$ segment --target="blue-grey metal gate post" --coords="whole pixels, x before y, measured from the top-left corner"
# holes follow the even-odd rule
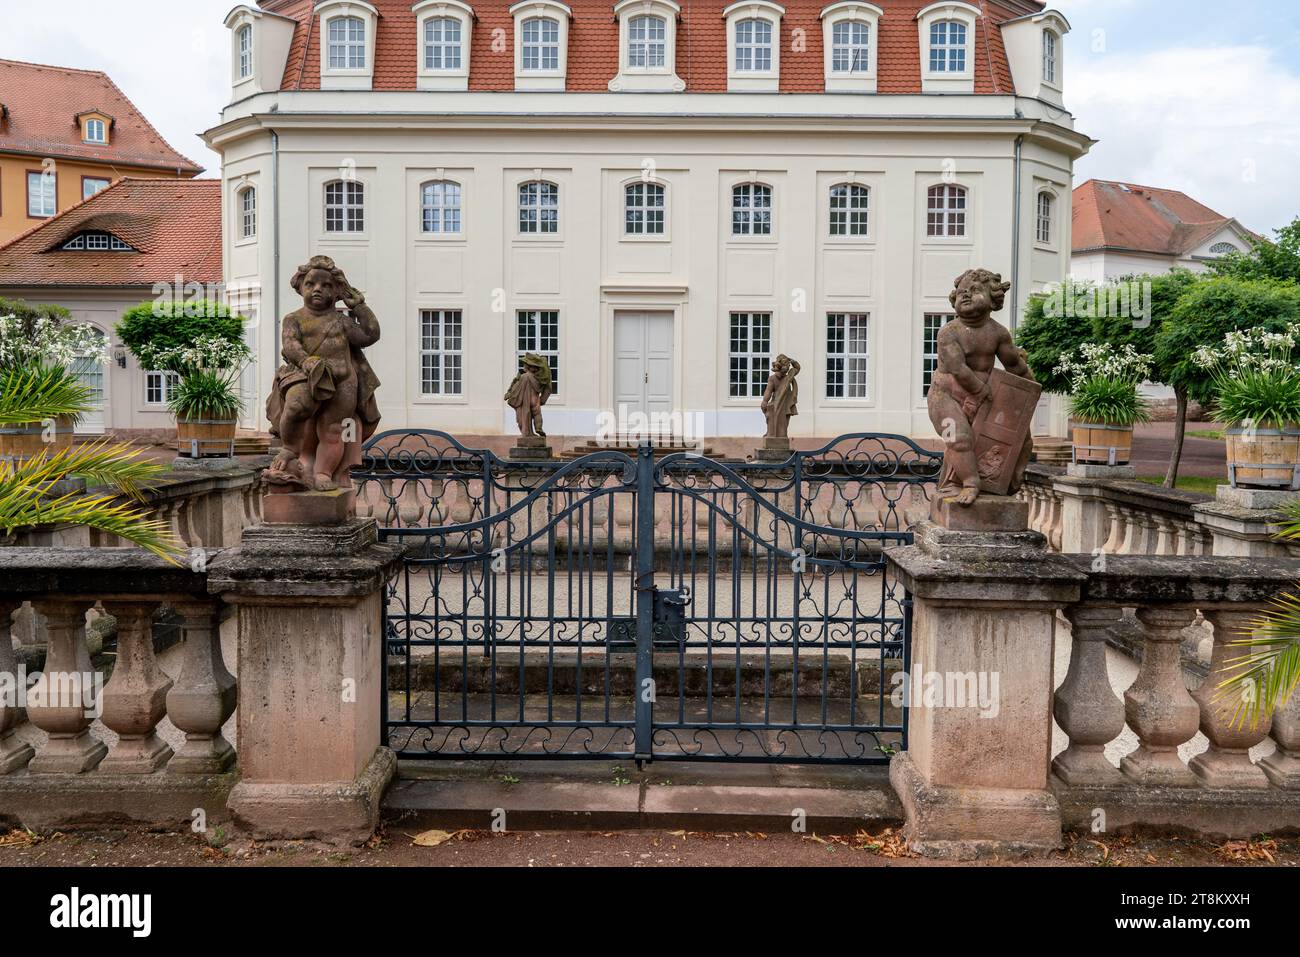
[[[655,501],[653,477],[653,450],[648,442],[639,446],[637,454],[636,547],[636,564],[635,577],[637,625],[636,629],[635,732],[635,757],[638,762],[650,761],[653,757],[652,728],[655,693],[653,674],[653,649],[655,606],[654,541],[655,523]]]

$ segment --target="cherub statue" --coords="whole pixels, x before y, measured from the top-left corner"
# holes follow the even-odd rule
[[[350,487],[349,469],[360,460],[360,445],[374,433],[380,418],[374,393],[380,383],[361,350],[380,340],[380,327],[362,292],[353,288],[330,257],[316,256],[296,270],[290,286],[303,297],[303,307],[283,318],[281,339],[284,364],[277,370],[266,410],[272,433],[280,437],[284,445],[265,475],[265,481],[319,491]],[[336,308],[341,300],[347,311]]]
[[[972,505],[979,497],[981,476],[975,454],[975,435],[972,426],[982,405],[993,397],[989,380],[996,358],[1008,373],[1034,381],[1023,350],[1016,347],[1007,328],[994,319],[992,314],[1003,307],[1010,284],[1003,282],[1000,275],[984,269],[970,269],[958,277],[950,297],[958,318],[942,327],[937,338],[938,361],[927,400],[930,421],[946,443],[939,492],[940,498],[954,498],[962,507]],[[1027,437],[1014,473],[1021,477],[1032,453],[1032,438]]]
[[[767,420],[767,438],[788,438],[789,419],[797,414],[798,385],[795,377],[800,373],[800,363],[781,353],[774,361],[760,407]]]
[[[545,357],[529,352],[521,360],[522,369],[515,376],[504,396],[504,401],[515,410],[517,424],[522,437],[532,436],[545,437],[542,419],[542,408],[551,396],[553,384],[549,365]]]

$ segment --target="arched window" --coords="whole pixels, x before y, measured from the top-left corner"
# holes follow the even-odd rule
[[[1037,199],[1036,232],[1037,242],[1047,244],[1052,242],[1054,209],[1055,201],[1053,196],[1046,192],[1039,192]]]
[[[1054,85],[1057,81],[1058,53],[1058,35],[1050,29],[1043,31],[1043,81]]]
[[[521,69],[525,71],[554,71],[559,69],[560,59],[559,43],[560,39],[560,29],[558,21],[548,17],[531,17],[523,21],[522,28]]]
[[[363,232],[365,228],[364,193],[364,185],[354,180],[335,180],[325,184],[325,232],[352,233]]]
[[[869,207],[870,191],[868,187],[854,184],[838,184],[830,188],[830,203],[829,230],[831,236],[867,236],[869,231]]]
[[[529,181],[519,185],[519,232],[530,234],[554,234],[558,232],[558,188],[556,184],[544,181]]]
[[[242,238],[247,239],[254,238],[257,233],[257,192],[255,187],[247,186],[238,193],[240,214],[240,230]]]
[[[734,68],[736,72],[770,72],[772,68],[773,25],[770,20],[758,18],[739,20],[735,26]]]
[[[434,181],[425,183],[421,187],[421,229],[423,233],[438,234],[459,234],[461,230],[461,188],[458,183],[451,181]]]
[[[733,187],[732,218],[732,235],[770,235],[772,228],[772,188],[766,185],[745,183]]]
[[[930,33],[930,58],[929,67],[931,72],[964,73],[966,69],[966,54],[967,28],[964,23],[953,20],[940,20],[931,24]]]
[[[328,58],[330,70],[366,70],[366,24],[362,18],[351,16],[340,16],[328,20]]]
[[[435,17],[424,21],[424,65],[426,70],[460,70],[462,65],[461,50],[461,20],[449,17]]]
[[[1237,246],[1229,242],[1220,242],[1211,246],[1209,250],[1210,254],[1216,256],[1223,256],[1238,252],[1240,251]]]
[[[251,76],[253,71],[253,29],[251,25],[244,25],[238,32],[239,56],[239,75],[241,79]]]
[[[628,27],[628,65],[630,69],[662,69],[666,63],[666,22],[664,18],[650,15],[640,15],[630,19]]]
[[[954,185],[933,186],[928,190],[927,211],[927,235],[933,237],[964,237],[966,233],[967,191],[964,187]]]
[[[653,183],[634,183],[625,187],[625,233],[629,235],[662,235],[665,231],[665,188],[661,185]]]
[[[870,68],[870,23],[853,20],[842,20],[832,25],[832,44],[831,69],[833,73],[843,73],[847,74],[868,72]]]

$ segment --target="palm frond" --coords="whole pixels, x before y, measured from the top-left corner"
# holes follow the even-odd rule
[[[72,476],[84,478],[90,485],[115,487],[133,498],[140,499],[140,484],[156,477],[165,471],[163,466],[140,458],[144,450],[138,447],[105,439],[59,450],[51,454],[46,450],[15,464],[6,462],[6,466],[18,480],[43,488],[48,483]]]
[[[1300,541],[1300,499],[1283,506],[1282,511],[1286,518],[1282,525],[1282,529],[1276,537],[1283,540]]]
[[[10,367],[0,371],[0,425],[12,425],[64,417],[78,418],[89,406],[91,399],[90,389],[66,369],[57,366]]]
[[[1287,593],[1272,600],[1268,611],[1252,623],[1241,639],[1230,642],[1230,646],[1243,649],[1245,653],[1227,660],[1224,675],[1210,700],[1232,706],[1232,726],[1240,727],[1247,723],[1254,729],[1262,718],[1287,702],[1300,684],[1300,596]]]
[[[17,529],[48,524],[73,524],[82,525],[116,536],[141,547],[175,564],[183,546],[164,521],[148,517],[146,512],[107,495],[91,496],[75,493],[52,498],[42,496],[40,488],[0,481],[0,528],[9,534]]]

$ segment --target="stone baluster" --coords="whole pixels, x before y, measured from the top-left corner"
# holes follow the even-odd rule
[[[1130,555],[1141,554],[1145,552],[1141,545],[1141,524],[1133,510],[1119,505],[1118,509],[1121,514],[1124,527],[1124,536],[1118,551],[1119,554]]]
[[[1068,785],[1104,785],[1118,783],[1121,779],[1120,771],[1105,757],[1104,747],[1124,730],[1125,707],[1111,687],[1106,662],[1106,639],[1111,628],[1122,620],[1122,608],[1084,605],[1070,607],[1065,613],[1071,625],[1072,635],[1071,658],[1067,675],[1054,697],[1054,714],[1057,722],[1069,738],[1069,747],[1053,759],[1052,767],[1057,776]]]
[[[1190,786],[1196,783],[1196,777],[1188,769],[1178,754],[1178,747],[1196,735],[1200,721],[1200,709],[1184,684],[1180,660],[1182,631],[1196,620],[1196,609],[1176,606],[1152,606],[1138,609],[1137,614],[1146,631],[1143,662],[1137,678],[1124,695],[1127,721],[1139,738],[1139,747],[1122,759],[1121,768],[1129,778],[1142,785]]]
[[[1107,554],[1116,554],[1121,551],[1125,539],[1126,527],[1123,514],[1118,506],[1106,501],[1105,506],[1108,517],[1108,527],[1107,536],[1102,548],[1103,552]]]
[[[177,602],[174,607],[183,620],[184,643],[182,647],[180,671],[166,698],[167,714],[172,723],[185,734],[185,742],[167,766],[167,773],[209,774],[224,772],[235,762],[235,751],[222,734],[222,728],[235,711],[237,695],[236,682],[225,666],[221,649],[218,606],[211,602]]]
[[[102,720],[105,726],[116,733],[120,739],[97,769],[102,773],[148,774],[161,768],[172,755],[172,750],[156,733],[156,727],[166,713],[166,696],[173,683],[156,663],[152,640],[152,616],[157,603],[139,601],[125,602],[104,600],[105,609],[117,619],[117,656],[111,677],[102,694]]]
[[[1019,497],[1028,503],[1029,509],[1027,523],[1029,528],[1038,531],[1038,517],[1041,505],[1041,500],[1036,487],[1030,484],[1026,484],[1020,490]]]
[[[1171,519],[1165,516],[1156,515],[1155,520],[1157,530],[1154,554],[1162,556],[1176,555],[1177,551],[1175,543],[1177,536]]]
[[[1053,551],[1060,552],[1062,544],[1063,530],[1063,502],[1060,494],[1053,490],[1049,492],[1051,504],[1049,525],[1044,534],[1048,537],[1049,546]]]
[[[85,615],[92,602],[58,599],[33,601],[33,608],[47,619],[49,641],[44,670],[29,692],[28,716],[31,723],[48,734],[48,740],[28,766],[31,773],[81,773],[95,768],[107,753],[107,747],[89,731],[98,703],[94,699],[98,686],[98,677],[91,664],[85,636]]]
[[[1230,644],[1248,636],[1259,611],[1246,607],[1209,610],[1204,613],[1214,626],[1213,648],[1209,673],[1193,696],[1200,706],[1200,729],[1210,742],[1209,750],[1191,759],[1190,768],[1208,787],[1268,789],[1269,781],[1263,770],[1252,762],[1248,752],[1268,736],[1271,724],[1270,717],[1263,714],[1254,728],[1245,720],[1236,720],[1237,702],[1236,698],[1215,700],[1222,682],[1235,671],[1231,661],[1248,653],[1250,647]]]
[[[1265,774],[1276,787],[1288,790],[1300,790],[1300,690],[1296,690],[1287,703],[1273,714],[1271,735],[1278,746],[1276,751],[1262,759],[1260,764]]]
[[[20,691],[25,687],[19,676],[14,653],[11,623],[13,613],[19,608],[20,602],[0,602],[0,774],[7,774],[27,766],[34,754],[32,747],[18,739],[15,730],[21,719],[19,704]]]

